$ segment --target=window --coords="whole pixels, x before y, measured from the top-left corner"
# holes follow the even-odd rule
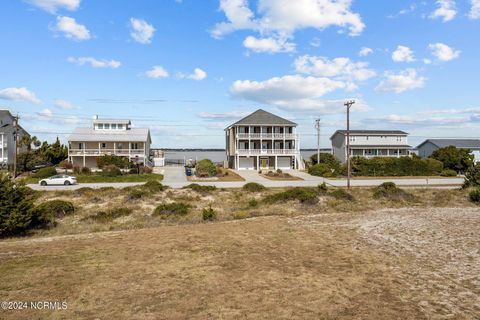
[[[116,130],[117,125],[115,124],[111,124],[111,128],[112,130]]]
[[[103,129],[103,123],[102,125],[101,123],[97,125],[98,130],[99,129]]]
[[[117,127],[119,130],[123,130],[123,124],[118,124]]]
[[[366,136],[366,140],[369,140],[369,136]]]
[[[123,149],[123,143],[118,143],[117,145],[118,149],[121,149],[119,150]]]
[[[78,149],[82,149],[82,143],[79,143],[78,145]]]
[[[106,143],[101,143],[101,148],[106,148]]]
[[[104,129],[109,130],[110,129],[110,125],[108,124],[104,124]]]
[[[131,149],[138,149],[138,143],[131,143]]]

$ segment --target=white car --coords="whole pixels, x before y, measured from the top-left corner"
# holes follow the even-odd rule
[[[41,186],[54,185],[67,185],[65,186],[77,184],[77,182],[76,178],[71,176],[65,175],[56,175],[54,176],[40,180],[39,183]]]

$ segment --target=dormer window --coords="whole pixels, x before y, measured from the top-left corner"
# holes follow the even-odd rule
[[[117,125],[115,124],[111,124],[111,128],[112,130],[116,130]]]
[[[103,130],[103,124],[99,124],[98,123],[97,128],[101,130],[102,128]]]
[[[109,130],[110,128],[110,124],[104,124],[104,128],[105,130]]]
[[[119,130],[123,130],[123,124],[118,124],[117,127]]]

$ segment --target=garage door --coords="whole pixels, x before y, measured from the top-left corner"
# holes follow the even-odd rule
[[[248,170],[253,170],[254,168],[254,159],[252,158],[239,158],[239,169]]]
[[[291,157],[278,157],[277,161],[277,165],[279,169],[290,169],[291,167]]]

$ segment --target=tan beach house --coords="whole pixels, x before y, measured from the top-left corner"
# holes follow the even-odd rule
[[[76,128],[68,139],[69,144],[68,157],[70,162],[75,166],[94,168],[97,167],[96,158],[105,155],[114,155],[127,158],[131,161],[146,165],[152,165],[150,158],[150,152],[151,138],[149,128],[132,128],[130,120],[116,119],[100,119],[95,115],[91,127]]]
[[[230,168],[241,170],[265,170],[288,169],[303,169],[304,165],[300,153],[299,142],[299,138],[296,132],[297,124],[289,120],[285,119],[260,109],[231,125],[225,129],[226,137],[226,150],[227,160]]]

